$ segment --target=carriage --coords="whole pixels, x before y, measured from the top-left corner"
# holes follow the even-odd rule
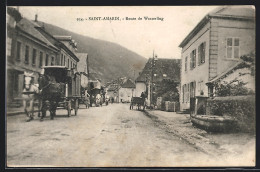
[[[42,92],[43,108],[44,104],[46,108],[42,110],[43,113],[47,113],[43,110],[49,109],[51,113],[55,114],[57,108],[63,108],[67,110],[67,113],[68,117],[71,116],[71,113],[73,109],[76,116],[78,111],[79,106],[79,102],[81,98],[81,81],[80,79],[81,75],[73,69],[69,70],[67,67],[63,66],[46,66],[42,68],[42,69],[41,75],[42,74],[40,81],[44,81],[44,78],[48,78],[49,82],[45,85],[40,82],[40,86],[42,90]],[[51,105],[51,101],[54,101],[54,109],[53,107],[54,112],[53,112],[52,112]],[[55,98],[54,95],[58,95]],[[51,118],[53,118],[52,114]]]
[[[133,106],[137,106],[137,107],[139,111],[141,106],[142,106],[144,111],[145,109],[145,105],[146,107],[145,102],[145,98],[143,97],[132,97],[131,99],[130,106],[130,110],[133,109]]]

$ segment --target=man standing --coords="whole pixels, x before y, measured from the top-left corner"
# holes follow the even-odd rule
[[[86,89],[85,91],[85,102],[86,108],[89,108],[90,106],[90,96],[87,91]]]

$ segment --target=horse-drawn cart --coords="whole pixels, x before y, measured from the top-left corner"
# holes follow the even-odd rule
[[[130,106],[130,110],[133,109],[133,106],[137,106],[138,110],[140,110],[141,105],[143,108],[143,112],[145,109],[145,105],[146,107],[145,102],[145,98],[143,97],[132,97],[131,99]]]
[[[42,90],[41,96],[43,105],[42,110],[42,120],[46,114],[46,110],[49,109],[51,114],[51,120],[55,116],[57,107],[58,108],[63,108],[67,110],[67,113],[68,117],[71,116],[71,112],[73,109],[76,116],[78,111],[79,105],[79,101],[81,97],[81,91],[80,89],[81,85],[80,74],[74,70],[70,70],[68,69],[64,66],[46,66],[44,67],[43,67],[41,75],[39,80],[40,90]]]

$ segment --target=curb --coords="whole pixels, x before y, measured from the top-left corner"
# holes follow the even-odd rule
[[[12,116],[25,114],[25,112],[23,111],[19,111],[15,112],[6,112],[7,117],[8,116]],[[34,113],[39,112],[39,110],[35,110]]]

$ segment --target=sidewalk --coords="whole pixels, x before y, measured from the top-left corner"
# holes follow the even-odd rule
[[[192,125],[189,114],[178,114],[175,112],[168,112],[156,110],[146,110],[145,114],[154,121],[157,126],[163,129],[167,132],[171,133],[180,138],[180,140],[184,140],[188,143],[192,145],[201,151],[213,156],[221,156],[225,155],[228,157],[232,156],[234,158],[241,157],[242,155],[246,158],[247,157],[251,157],[255,152],[255,134],[245,133],[209,133],[206,131],[198,128]]]
[[[6,107],[6,114],[9,116],[16,115],[25,114],[25,112],[23,106],[19,107],[15,107],[9,108],[11,107]],[[38,112],[38,108],[36,105],[34,108],[34,113]]]

